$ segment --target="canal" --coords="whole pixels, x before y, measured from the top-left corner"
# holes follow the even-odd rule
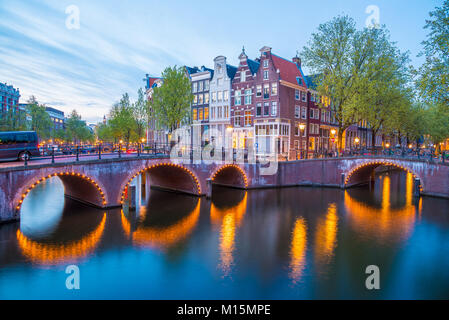
[[[378,174],[374,184],[345,190],[329,188],[306,188],[298,187],[244,191],[216,187],[211,200],[153,190],[147,200],[134,212],[127,208],[105,211],[91,208],[64,198],[63,185],[57,177],[49,179],[31,191],[23,203],[20,222],[0,225],[0,299],[302,299],[449,299],[449,200],[428,197],[416,198],[412,194],[413,183],[412,176],[404,172],[392,171]],[[365,287],[366,269],[370,265],[377,265],[380,271],[380,290],[369,290]],[[66,289],[66,268],[74,264],[80,269],[80,290]]]

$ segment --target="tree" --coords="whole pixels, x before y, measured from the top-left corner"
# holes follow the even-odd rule
[[[135,140],[136,135],[135,132],[136,126],[136,122],[134,116],[133,108],[130,101],[129,96],[126,92],[122,97],[119,103],[115,104],[112,108],[110,115],[110,119],[107,124],[110,126],[112,135],[115,139],[124,139],[128,148],[129,143],[133,140]]]
[[[441,147],[440,143],[449,137],[449,109],[445,108],[440,104],[434,104],[429,106],[427,110],[427,121],[428,125],[427,132],[430,136],[431,140],[436,147],[437,152],[441,152]]]
[[[66,124],[66,135],[67,139],[71,141],[76,143],[83,142],[87,142],[87,141],[91,142],[94,140],[94,136],[86,125],[85,121],[81,120],[81,115],[78,114],[76,110],[73,110],[67,119]]]
[[[25,112],[20,110],[16,110],[15,108],[9,108],[8,112],[0,113],[0,131],[22,131],[27,129],[26,117],[26,113]]]
[[[426,21],[425,29],[430,31],[425,41],[423,41],[424,49],[421,53],[426,59],[423,65],[419,68],[417,84],[422,96],[437,104],[441,104],[444,108],[449,110],[449,0],[445,0],[442,7],[437,7],[434,11],[430,12],[430,19]]]
[[[97,138],[101,141],[109,142],[113,142],[114,141],[114,137],[112,133],[111,127],[109,125],[102,123],[97,125],[96,132]]]
[[[151,105],[157,125],[159,129],[166,128],[171,132],[176,129],[180,128],[181,124],[185,123],[188,121],[190,113],[190,106],[193,100],[193,95],[191,91],[191,85],[189,80],[185,73],[183,68],[173,67],[168,67],[163,71],[162,76],[164,80],[163,85],[154,89]]]
[[[133,111],[133,115],[135,122],[135,129],[138,141],[139,140],[145,137],[145,131],[147,127],[150,110],[150,104],[148,100],[147,100],[145,96],[142,87],[138,91],[138,99],[132,106]]]
[[[324,97],[323,101],[331,101],[331,107],[338,125],[338,150],[342,149],[343,132],[351,125],[357,122],[358,116],[355,96],[361,87],[360,82],[368,79],[367,73],[370,68],[379,45],[376,41],[375,33],[368,28],[361,31],[356,30],[354,20],[347,16],[339,16],[326,23],[320,25],[317,32],[312,34],[312,38],[301,52],[306,64],[317,76],[317,90],[322,97]],[[319,106],[325,106],[326,103],[321,102]]]
[[[37,133],[40,139],[44,139],[45,140],[51,137],[51,128],[53,127],[53,123],[48,113],[47,113],[44,105],[39,105],[34,96],[31,96],[28,102],[28,109],[27,111],[31,117],[31,129]]]

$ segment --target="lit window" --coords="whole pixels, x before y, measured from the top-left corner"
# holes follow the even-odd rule
[[[272,83],[271,88],[271,94],[273,95],[277,95],[277,83]]]
[[[224,92],[223,90],[223,101],[228,101],[229,97],[229,93],[226,89]]]
[[[250,126],[251,124],[251,111],[245,111],[245,119],[244,117],[245,126]]]
[[[193,110],[193,116],[192,117],[195,122],[197,119],[197,110],[195,107]]]
[[[201,108],[200,107],[198,113],[199,111],[199,120],[203,120],[203,109]]]
[[[209,103],[209,93],[205,93],[204,96],[204,103],[207,104]]]
[[[204,119],[207,120],[208,120],[209,116],[209,109],[210,108],[206,107],[204,109]]]

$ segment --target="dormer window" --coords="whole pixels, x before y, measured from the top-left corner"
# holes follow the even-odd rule
[[[296,77],[296,78],[298,85],[301,85],[302,87],[302,81],[301,77]]]

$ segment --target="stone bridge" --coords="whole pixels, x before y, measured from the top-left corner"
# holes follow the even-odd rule
[[[312,159],[273,163],[269,164],[273,170],[271,174],[266,174],[263,164],[235,163],[215,163],[203,161],[195,162],[165,159],[156,159],[142,156],[136,157],[44,164],[0,168],[0,222],[19,220],[21,204],[29,192],[40,183],[52,177],[58,177],[63,183],[66,196],[91,205],[105,209],[119,207],[123,204],[128,188],[133,179],[143,173],[150,186],[200,196],[211,196],[213,184],[245,189],[294,186],[319,186],[344,188],[370,182],[374,175],[374,169],[379,166],[390,166],[412,173],[415,179],[415,193],[449,198],[449,165],[412,159],[401,159],[381,157]]]

